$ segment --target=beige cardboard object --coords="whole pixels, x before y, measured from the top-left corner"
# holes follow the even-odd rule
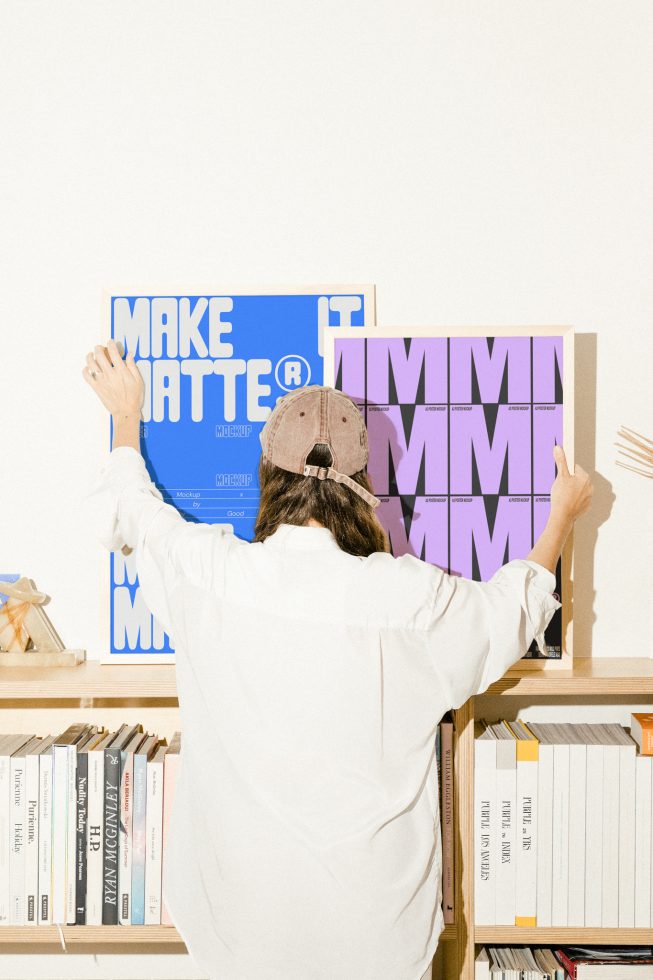
[[[37,591],[32,580],[22,576],[16,583],[0,581],[0,591],[7,595],[8,599],[0,608],[0,666],[20,666],[33,667],[56,666],[75,666],[85,659],[85,650],[67,650],[42,606],[48,601],[48,595]]]

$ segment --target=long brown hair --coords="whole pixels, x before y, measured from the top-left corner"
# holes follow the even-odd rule
[[[259,465],[260,500],[253,541],[262,541],[277,530],[280,524],[304,525],[312,518],[331,531],[341,549],[355,556],[367,556],[375,552],[390,551],[387,535],[370,505],[347,486],[330,479],[319,480],[314,477],[297,474],[284,470],[271,463],[262,454]],[[313,447],[305,462],[321,466],[330,466],[332,461],[329,447],[320,443]],[[352,475],[352,479],[370,492],[375,493],[365,469]]]

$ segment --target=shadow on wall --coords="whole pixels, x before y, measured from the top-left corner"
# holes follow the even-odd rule
[[[597,334],[593,333],[575,334],[575,408],[574,429],[575,461],[587,471],[595,487],[591,510],[579,520],[574,530],[573,648],[575,657],[590,657],[592,653],[593,626],[596,620],[594,609],[595,595],[594,574],[594,554],[600,526],[609,518],[615,498],[612,485],[608,479],[596,471],[596,414]]]

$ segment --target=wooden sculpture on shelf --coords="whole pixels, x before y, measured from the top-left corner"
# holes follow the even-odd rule
[[[0,666],[16,667],[75,666],[85,659],[85,650],[67,650],[43,607],[49,598],[45,593],[37,591],[32,580],[22,576],[14,584],[0,579],[0,592],[9,598],[0,608]]]

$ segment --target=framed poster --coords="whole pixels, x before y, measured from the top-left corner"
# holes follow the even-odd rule
[[[382,500],[377,514],[388,534],[393,555],[410,553],[453,574],[485,581],[506,561],[526,557],[547,521],[550,508],[550,490],[556,471],[552,451],[555,442],[563,445],[571,468],[573,464],[573,328],[566,327],[375,327],[373,331],[344,329],[325,338],[325,383],[345,392],[360,406],[368,431],[370,451],[368,471],[376,495]],[[543,658],[534,641],[518,667],[571,666],[571,535],[556,572],[556,596],[563,602],[546,631],[547,656]]]
[[[104,317],[109,319],[109,334],[134,356],[145,382],[146,393],[141,430],[141,448],[150,476],[165,498],[189,520],[229,525],[237,535],[251,541],[258,508],[259,432],[280,396],[306,384],[323,384],[323,338],[335,329],[358,329],[375,323],[375,293],[373,285],[319,285],[315,286],[154,292],[134,289],[108,292],[104,299]],[[170,638],[152,616],[141,597],[133,555],[110,554],[110,652],[103,662],[162,663],[175,662]]]

